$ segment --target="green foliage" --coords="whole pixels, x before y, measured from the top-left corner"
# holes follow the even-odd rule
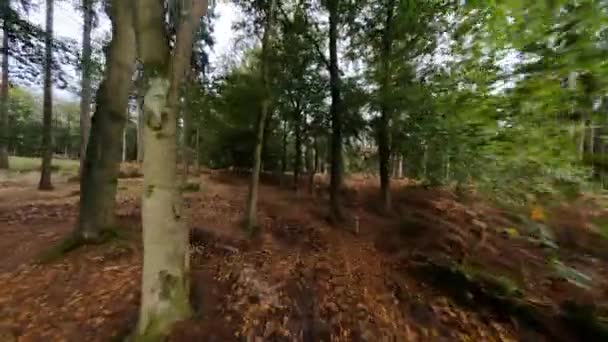
[[[422,180],[428,184],[454,184],[461,188],[474,188],[505,204],[520,205],[531,199],[538,201],[572,199],[606,181],[604,133],[600,132],[593,152],[588,143],[580,144],[588,136],[581,127],[584,122],[599,125],[606,124],[606,90],[608,75],[605,61],[608,3],[604,1],[467,1],[464,6],[438,1],[358,1],[338,1],[340,9],[341,35],[346,43],[342,52],[341,91],[344,114],[343,127],[346,163],[354,173],[378,170],[377,142],[384,123],[380,113],[389,113],[390,154],[403,156],[406,176]],[[316,141],[319,160],[327,158],[330,131],[329,98],[326,50],[327,25],[323,22],[327,3],[286,1],[278,5],[270,75],[272,115],[267,123],[264,162],[265,169],[273,169],[282,164],[293,165],[298,157],[294,147],[300,139],[305,144]],[[249,168],[254,137],[253,128],[262,94],[258,72],[259,48],[246,51],[240,63],[210,84],[203,101],[210,110],[203,115],[206,143],[202,153],[207,164],[214,167]],[[258,34],[266,12],[264,2],[243,2],[244,20],[238,27],[243,35]]]
[[[24,88],[12,87],[9,93],[9,101],[8,105],[9,123],[8,149],[11,154],[21,156],[38,156],[40,152],[42,124],[42,107],[40,98]],[[79,118],[79,106],[76,102],[55,101],[54,107],[53,132],[55,153],[74,158],[78,157],[80,141]]]
[[[10,170],[20,172],[39,171],[41,166],[41,162],[40,158],[22,157],[10,156],[9,159]],[[73,174],[78,172],[79,167],[79,163],[77,160],[61,159],[54,158],[52,161],[52,169],[60,172]]]

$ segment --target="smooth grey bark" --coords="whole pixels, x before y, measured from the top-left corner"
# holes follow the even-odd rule
[[[3,25],[2,59],[2,83],[0,86],[0,169],[9,169],[8,150],[9,125],[8,118],[9,74],[9,40],[10,30],[9,1],[2,1]]]
[[[83,38],[81,68],[81,88],[80,111],[80,175],[82,176],[86,154],[86,146],[88,141],[90,126],[91,105],[92,97],[92,87],[91,83],[92,69],[91,54],[92,56],[91,36],[94,13],[93,5],[95,0],[83,0]]]
[[[53,33],[53,18],[54,0],[46,0],[46,21],[45,44],[44,82],[43,107],[42,149],[41,147],[42,157],[41,174],[38,188],[41,190],[53,190],[51,179],[51,165],[53,153],[52,128],[53,109],[52,92],[52,71],[53,57],[52,53]]]
[[[112,39],[106,49],[106,67],[103,79],[97,91],[95,112],[92,118],[90,136],[87,146],[84,166],[81,173],[80,187],[81,193],[78,223],[76,229],[76,235],[84,241],[94,242],[99,239],[103,230],[115,227],[115,197],[122,151],[121,136],[125,127],[129,93],[132,88],[131,80],[133,75],[136,55],[135,42],[135,36],[133,28],[133,14],[129,4],[119,0],[114,0],[106,9],[107,13],[112,22]]]
[[[165,28],[165,12],[162,2],[155,0],[135,0],[137,50],[144,69],[144,102],[145,124],[144,129],[145,155],[143,164],[144,180],[142,202],[143,245],[144,245],[140,314],[135,340],[146,341],[163,341],[175,322],[188,318],[191,314],[189,299],[189,233],[183,219],[182,202],[177,173],[177,122],[179,110],[179,92],[191,57],[194,33],[207,9],[207,1],[194,0],[182,2],[182,10],[172,56],[170,52],[169,38]]]
[[[143,134],[145,123],[144,119],[143,106],[143,101],[138,101],[137,112],[137,162],[142,164],[144,156],[144,145]]]
[[[186,183],[188,177],[190,166],[191,161],[193,153],[192,152],[192,139],[193,135],[192,128],[192,114],[188,108],[183,108],[182,112],[184,112],[182,116],[184,125],[183,128],[183,144],[182,155],[183,171],[184,183]]]

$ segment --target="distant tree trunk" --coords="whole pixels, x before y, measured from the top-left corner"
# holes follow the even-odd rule
[[[138,53],[144,68],[144,110],[146,119],[145,132],[145,156],[143,165],[144,179],[142,202],[143,243],[144,247],[142,279],[142,293],[136,341],[162,341],[170,331],[175,322],[188,318],[191,313],[189,298],[189,232],[183,221],[182,202],[177,173],[177,126],[179,107],[179,91],[190,63],[195,29],[199,26],[200,19],[207,9],[207,1],[196,1],[182,2],[186,10],[182,11],[172,58],[168,34],[165,28],[165,14],[163,2],[152,0],[136,0],[135,4],[136,32]]]
[[[391,135],[390,131],[392,112],[390,104],[390,68],[390,60],[392,53],[392,25],[395,0],[389,0],[387,6],[387,10],[382,38],[381,60],[382,76],[382,83],[380,89],[381,93],[381,115],[379,135],[379,158],[380,188],[382,203],[385,210],[389,210],[391,206],[390,187],[390,177]]]
[[[200,124],[198,124],[196,128],[195,135],[195,152],[196,154],[194,159],[195,163],[194,167],[197,177],[200,176],[201,159],[200,158]]]
[[[450,171],[451,173],[450,166],[450,155],[448,150],[445,155],[445,183],[449,183],[451,176]]]
[[[428,157],[428,153],[429,147],[425,142],[425,145],[423,147],[424,151],[423,149],[422,167],[423,177],[424,180],[427,180],[427,173]]]
[[[403,159],[404,159],[402,154],[400,154],[398,155],[397,164],[397,177],[395,177],[399,179],[403,178]]]
[[[288,128],[287,121],[283,119],[282,140],[282,144],[281,149],[282,147],[281,156],[281,165],[280,184],[282,187],[287,167],[287,138]]]
[[[299,183],[301,169],[302,151],[302,115],[299,109],[297,109],[295,115],[295,128],[294,126],[295,138],[294,164],[293,179],[293,188],[297,192]]]
[[[9,82],[9,45],[10,25],[9,2],[5,0],[6,1],[2,1],[3,27],[2,60],[2,83],[0,86],[0,169],[8,169],[9,167],[8,155],[9,133],[8,110]]]
[[[322,171],[320,165],[320,151],[318,139],[315,136],[313,141],[314,155],[314,167],[313,165],[315,172],[317,172]]]
[[[306,153],[306,166],[308,173],[308,191],[310,195],[314,194],[314,180],[316,171],[314,157],[314,143],[311,142],[312,140],[307,144]]]
[[[94,242],[98,240],[103,229],[112,228],[114,224],[114,216],[116,189],[122,146],[120,138],[124,130],[129,96],[136,54],[135,45],[135,37],[132,25],[132,12],[124,1],[113,1],[112,6],[108,6],[108,15],[112,22],[112,38],[106,51],[107,64],[103,80],[97,90],[95,112],[92,118],[90,137],[87,146],[85,162],[80,183],[81,194],[77,234],[82,240]]]
[[[143,102],[143,98],[142,100],[138,100],[137,109],[138,110],[137,115],[138,115],[137,120],[137,162],[142,164],[144,157],[144,145],[143,136],[145,123],[144,119]]]
[[[247,203],[246,222],[246,229],[251,232],[257,225],[257,203],[260,171],[261,167],[262,147],[264,139],[264,128],[269,108],[270,97],[269,81],[268,77],[270,40],[272,32],[274,4],[275,0],[269,0],[266,14],[266,18],[262,43],[262,58],[260,71],[262,82],[262,86],[265,92],[256,124],[256,142],[254,150],[254,162],[251,174],[251,178]]]
[[[128,122],[129,118],[127,116],[127,124],[125,124],[123,128],[122,139],[122,153],[121,160],[123,163],[126,162],[127,156],[127,136]]]
[[[272,113],[273,109],[269,108],[268,107],[267,114],[265,117],[265,121],[263,125],[264,129],[263,135],[262,136],[263,140],[262,144],[261,161],[261,172],[264,172],[266,170],[265,167],[264,162],[268,160],[268,151],[269,153],[268,144],[269,133],[270,129],[272,120]]]
[[[337,50],[337,46],[339,18],[338,8],[339,0],[328,0],[327,4],[329,12],[329,41],[330,59],[329,64],[331,105],[330,109],[332,130],[331,149],[330,200],[331,214],[335,220],[340,220],[343,218],[342,214],[340,196],[340,191],[342,187],[342,161],[342,115],[341,90],[341,83]]]
[[[91,79],[92,70],[91,59],[92,51],[91,40],[91,36],[94,13],[93,4],[94,0],[82,0],[84,14],[83,23],[83,38],[81,67],[82,69],[80,112],[80,175],[82,175],[86,153],[86,143],[87,145],[90,126],[91,98],[92,96]]]
[[[49,190],[53,189],[51,181],[51,165],[53,153],[52,124],[53,111],[52,90],[52,86],[53,40],[53,0],[46,0],[46,22],[45,45],[44,85],[43,104],[43,120],[42,143],[42,158],[41,175],[39,185],[39,190]]]
[[[580,130],[581,134],[579,142],[579,151],[580,159],[584,161],[585,155],[585,150],[586,130],[586,120],[584,116],[583,115],[583,119],[581,121],[581,126]]]

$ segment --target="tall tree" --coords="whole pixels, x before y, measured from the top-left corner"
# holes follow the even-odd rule
[[[82,171],[84,167],[84,163],[86,154],[86,145],[88,141],[90,122],[91,103],[92,91],[91,85],[92,69],[91,57],[92,53],[91,37],[94,15],[94,0],[82,0],[83,20],[82,56],[81,61],[81,91],[80,114],[80,172],[82,177]]]
[[[135,5],[135,26],[138,54],[143,65],[145,94],[143,107],[146,125],[144,129],[145,154],[143,166],[144,176],[144,193],[142,199],[143,242],[144,246],[141,305],[137,334],[142,340],[158,341],[163,339],[175,322],[187,318],[191,312],[189,301],[189,276],[188,231],[183,222],[181,197],[177,172],[177,124],[179,108],[180,87],[190,63],[194,33],[207,9],[207,0],[182,1],[178,9],[179,17],[173,55],[165,22],[166,15],[162,2],[154,0],[136,0]]]
[[[2,53],[2,78],[0,87],[0,169],[8,169],[9,165],[8,156],[8,145],[9,127],[8,116],[9,64],[9,46],[10,24],[10,6],[9,1],[1,1],[2,10],[3,30]]]
[[[52,128],[53,105],[52,92],[53,84],[52,79],[53,57],[53,22],[54,0],[46,0],[46,28],[45,45],[44,82],[43,109],[42,153],[42,158],[41,175],[39,185],[39,190],[51,190],[53,187],[51,181],[51,165],[53,153]]]
[[[93,116],[90,137],[87,147],[86,156],[80,182],[81,194],[78,224],[76,228],[77,235],[85,241],[95,241],[100,238],[102,230],[114,226],[114,215],[116,188],[122,149],[121,138],[125,124],[129,93],[132,88],[132,80],[136,55],[135,38],[133,27],[133,12],[125,1],[113,0],[106,6],[106,11],[112,22],[112,39],[108,45],[106,55],[107,65],[104,73],[104,77],[97,91],[95,112]]]
[[[251,231],[257,226],[257,205],[258,199],[259,177],[261,169],[262,157],[262,151],[266,119],[269,110],[270,102],[270,86],[268,70],[270,66],[270,48],[273,25],[274,9],[275,0],[267,0],[264,7],[265,11],[265,18],[264,31],[262,39],[262,53],[260,67],[260,76],[264,93],[260,106],[255,128],[256,136],[256,140],[254,150],[254,161],[252,169],[247,205],[246,220],[246,226],[247,230]]]
[[[382,98],[380,99],[381,103],[381,113],[378,142],[380,181],[380,189],[382,201],[385,209],[387,210],[391,207],[390,184],[390,174],[391,138],[390,134],[391,130],[391,115],[392,117],[391,101],[389,95],[391,91],[390,87],[392,47],[393,42],[392,34],[395,0],[386,0],[386,17],[382,35],[381,57],[382,69],[381,76],[382,80],[381,85]]]
[[[342,185],[343,158],[342,149],[342,116],[341,81],[337,48],[339,18],[339,4],[340,0],[328,0],[326,5],[329,13],[329,49],[330,53],[329,64],[331,104],[330,111],[332,132],[331,143],[331,159],[330,182],[330,201],[331,213],[333,217],[338,220],[342,219],[342,215],[340,199],[340,192]]]

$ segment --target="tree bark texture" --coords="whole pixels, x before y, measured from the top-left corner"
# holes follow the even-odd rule
[[[176,42],[171,57],[168,34],[165,29],[165,14],[162,2],[154,0],[135,0],[136,33],[138,53],[144,68],[144,108],[145,122],[144,131],[145,155],[143,164],[144,178],[144,192],[142,199],[143,242],[144,247],[140,314],[137,331],[137,339],[144,341],[161,341],[166,337],[174,323],[190,316],[189,293],[189,234],[183,218],[182,202],[177,173],[177,124],[179,109],[179,91],[190,61],[195,30],[207,8],[207,1],[186,1],[181,4],[186,6],[181,12]]]
[[[97,91],[95,112],[92,118],[90,136],[87,146],[84,166],[80,182],[81,194],[77,234],[85,241],[97,241],[100,237],[102,230],[113,227],[115,223],[115,218],[114,214],[116,190],[121,159],[122,141],[121,137],[123,133],[126,121],[126,115],[136,54],[135,43],[135,36],[133,28],[133,14],[129,4],[119,0],[114,0],[106,10],[112,22],[112,39],[109,44],[106,55],[107,65],[103,79]]]
[[[53,188],[51,180],[51,165],[53,153],[52,124],[53,113],[52,86],[53,40],[53,16],[54,0],[46,0],[46,22],[45,45],[44,80],[43,109],[42,147],[41,149],[42,157],[41,174],[38,188],[41,190],[50,190]]]
[[[2,1],[3,25],[2,59],[2,83],[0,86],[0,169],[9,169],[8,150],[9,125],[8,118],[8,107],[9,85],[9,42],[10,28],[9,1]]]
[[[91,36],[94,13],[94,7],[93,9],[94,0],[83,0],[83,38],[81,68],[81,89],[80,112],[80,175],[82,176],[86,154],[86,148],[90,127],[91,101],[92,95],[91,80],[92,68],[91,57],[92,53]]]

